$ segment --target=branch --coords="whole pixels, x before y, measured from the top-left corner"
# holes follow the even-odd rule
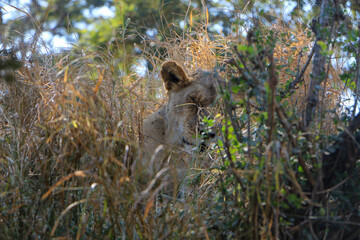
[[[281,97],[284,98],[288,92],[289,92],[296,87],[296,85],[300,83],[303,76],[306,70],[310,63],[315,51],[315,45],[314,45],[311,52],[310,53],[307,60],[300,73],[296,76],[295,80],[291,82],[286,90],[282,93]]]
[[[270,62],[269,67],[269,71],[270,75],[268,80],[268,84],[271,92],[269,93],[268,100],[268,128],[269,126],[268,133],[268,142],[269,144],[272,140],[274,128],[274,120],[275,104],[276,100],[275,98],[276,86],[278,81],[275,69],[275,66],[273,58],[273,53],[272,53],[267,56]]]
[[[280,122],[285,129],[286,132],[292,146],[292,147],[296,147],[297,143],[296,138],[294,138],[291,132],[291,127],[290,123],[286,120],[289,119],[289,118],[286,113],[282,108],[276,101],[275,104],[275,109],[280,121]],[[305,175],[309,182],[311,190],[312,188],[313,190],[316,184],[316,181],[313,176],[309,168],[301,154],[300,155],[299,153],[298,158],[299,163],[303,170]]]

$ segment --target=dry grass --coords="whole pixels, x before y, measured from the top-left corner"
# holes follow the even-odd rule
[[[160,61],[156,62],[154,72],[140,78],[135,72],[125,75],[121,71],[117,61],[109,54],[102,52],[87,52],[74,49],[71,53],[46,56],[33,52],[34,57],[44,58],[44,61],[29,62],[23,61],[23,66],[17,70],[16,79],[12,82],[1,82],[0,89],[3,94],[0,107],[3,114],[0,120],[0,158],[2,199],[1,204],[2,212],[0,216],[1,233],[4,238],[43,238],[50,237],[79,238],[85,236],[96,239],[105,237],[120,236],[124,238],[164,238],[183,235],[202,236],[206,235],[206,230],[195,232],[188,229],[200,229],[204,226],[200,209],[204,207],[202,203],[207,201],[206,190],[194,192],[197,188],[189,186],[187,197],[180,201],[167,201],[155,207],[155,197],[167,183],[159,179],[153,182],[141,165],[141,153],[138,149],[141,133],[141,124],[144,117],[160,105],[159,96],[153,95],[151,89],[157,91],[162,88],[157,74]],[[199,170],[190,175],[191,182],[203,181]],[[192,205],[197,198],[202,198],[197,204]]]
[[[48,238],[81,239],[121,238],[126,239],[209,238],[209,226],[216,226],[218,214],[212,215],[217,202],[221,202],[219,182],[228,173],[204,169],[195,169],[190,173],[187,185],[188,192],[183,199],[172,201],[156,201],[156,197],[166,182],[159,179],[152,180],[138,164],[141,159],[141,131],[143,118],[157,109],[165,100],[165,93],[158,75],[159,66],[166,59],[175,60],[189,72],[197,68],[210,69],[228,69],[222,75],[234,74],[234,70],[228,68],[226,63],[233,55],[230,45],[237,44],[236,37],[231,40],[221,36],[209,36],[205,28],[200,27],[181,36],[174,34],[163,41],[149,40],[139,47],[143,52],[143,56],[154,68],[140,77],[135,71],[124,74],[117,59],[107,52],[93,52],[75,48],[71,53],[46,56],[32,51],[34,61],[24,61],[13,82],[0,82],[0,189],[0,235],[7,239]],[[280,39],[274,53],[281,66],[279,73],[280,85],[294,79],[294,75],[304,64],[308,51],[303,48],[311,49],[312,39],[307,37],[306,30],[298,26],[288,27],[280,25],[274,26]],[[333,100],[325,109],[335,108],[341,92],[337,76],[340,70],[330,68],[334,82],[326,81],[326,96]],[[302,110],[310,73],[308,68],[303,82],[289,100],[297,109]],[[203,155],[195,156],[194,166],[202,167]],[[211,156],[217,161],[215,154],[211,151],[204,153]],[[244,206],[249,206],[250,199],[245,199]],[[217,118],[219,125],[223,118]]]

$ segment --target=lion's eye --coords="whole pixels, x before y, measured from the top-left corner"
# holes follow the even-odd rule
[[[198,73],[193,73],[192,76],[196,76],[200,74]]]

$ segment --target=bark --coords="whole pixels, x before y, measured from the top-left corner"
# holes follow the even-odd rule
[[[2,9],[0,6],[0,29],[2,27],[3,23],[3,16]]]
[[[303,122],[306,127],[309,125],[313,118],[319,100],[319,96],[320,84],[324,80],[325,76],[325,71],[326,55],[324,55],[320,45],[319,44],[319,40],[324,42],[327,38],[326,29],[330,22],[329,20],[331,16],[331,0],[322,0],[320,7],[320,15],[318,20],[318,24],[315,20],[315,25],[313,26],[316,36],[316,40],[314,48],[314,56],[311,76],[310,81],[308,94],[306,100],[306,105]]]

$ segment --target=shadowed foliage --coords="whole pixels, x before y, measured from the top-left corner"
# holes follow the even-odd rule
[[[14,31],[14,26],[21,24],[21,19],[1,23],[0,69],[0,235],[2,239],[46,239],[50,238],[83,239],[357,239],[359,235],[359,125],[358,107],[360,50],[358,22],[354,20],[359,12],[355,1],[318,0],[309,13],[303,13],[304,2],[299,1],[291,15],[280,15],[279,10],[286,2],[276,3],[279,8],[268,10],[271,2],[263,1],[227,5],[229,13],[215,9],[226,2],[193,1],[189,6],[182,1],[177,4],[153,2],[146,10],[139,1],[119,1],[113,3],[117,13],[114,18],[97,22],[96,28],[82,33],[81,43],[64,52],[50,54],[39,33],[52,26],[49,22],[70,5],[72,14],[81,9],[69,1],[60,6],[58,1],[53,2],[60,12],[50,6],[33,9],[29,12],[18,9],[32,26]],[[200,70],[204,73],[212,72],[219,78],[216,98],[213,90],[197,99],[197,92],[185,95],[195,102],[206,101],[189,110],[203,110],[190,127],[191,131],[178,147],[191,147],[185,181],[173,177],[178,169],[170,165],[157,169],[152,175],[144,163],[154,150],[144,148],[144,120],[167,103],[172,90],[180,91],[179,83],[188,87],[196,83],[193,73]],[[36,28],[36,37],[29,40],[23,37],[30,28]],[[105,37],[95,47],[86,36]],[[138,17],[145,12],[143,20],[154,26],[142,29]],[[223,32],[215,30],[218,20],[231,19],[223,24]],[[149,17],[147,13],[157,13],[160,4],[164,16]],[[105,1],[88,1],[87,7],[100,6]],[[68,18],[76,22],[82,18],[69,14]],[[108,29],[114,22],[118,21],[114,32]],[[159,160],[152,153],[149,160]],[[137,20],[124,20],[130,15]],[[166,189],[173,186],[172,195]],[[311,17],[311,24],[303,23]],[[161,78],[165,79],[165,90]]]

